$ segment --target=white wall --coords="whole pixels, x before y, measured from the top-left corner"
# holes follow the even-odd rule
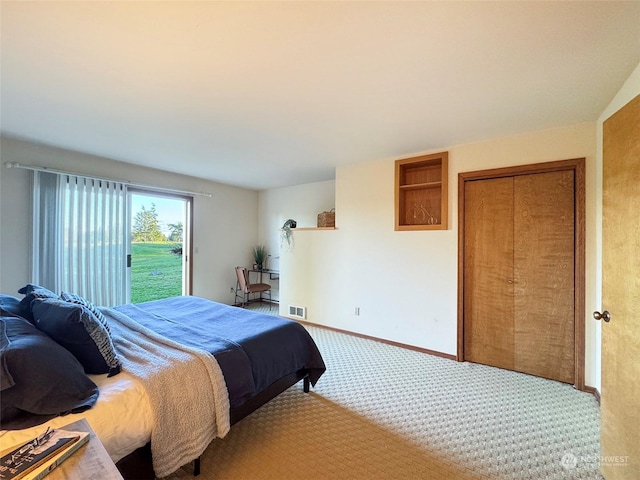
[[[2,292],[1,285],[2,260],[2,256],[1,252],[3,251],[2,246],[2,235],[1,233],[3,229],[2,224],[3,226],[4,210],[4,206],[0,202],[0,292]],[[3,188],[2,187],[2,174],[3,166],[1,161],[0,163],[0,199],[1,201]],[[1,143],[0,145],[0,158],[1,156]]]
[[[336,175],[336,231],[297,231],[295,250],[281,252],[281,305],[295,304],[307,307],[309,321],[454,355],[456,351],[457,327],[457,177],[459,172],[586,157],[586,246],[587,264],[585,321],[587,326],[586,383],[592,385],[596,377],[595,341],[594,326],[588,319],[596,297],[595,260],[596,192],[596,124],[591,122],[441,149],[449,151],[449,229],[444,231],[394,232],[394,159],[379,160],[338,168]],[[355,306],[360,307],[360,316],[353,315]]]
[[[597,219],[596,226],[596,253],[594,261],[594,269],[596,273],[596,294],[593,305],[587,305],[587,311],[592,312],[596,310],[601,311],[604,307],[602,303],[602,185],[603,163],[603,122],[634,98],[640,94],[640,63],[638,65],[613,99],[600,116],[597,122],[597,145],[596,168],[596,215]],[[592,385],[601,391],[601,322],[592,321],[595,326],[593,330],[593,343],[595,344],[596,376]]]
[[[298,228],[311,227],[317,227],[317,214],[323,211],[328,211],[335,207],[335,180],[325,181],[268,190],[259,191],[259,236],[261,240],[272,252],[277,254],[280,243],[279,229],[287,219],[296,219]]]
[[[269,268],[280,269],[280,252],[281,244],[280,229],[286,220],[291,219],[296,220],[298,228],[313,227],[317,226],[317,214],[324,211],[328,211],[335,207],[335,180],[326,181],[268,190],[264,190],[259,193],[259,235],[260,243],[264,244],[271,256],[268,263]],[[280,287],[279,281],[270,279],[269,282],[272,286],[272,297],[278,300]],[[292,248],[295,248],[295,240],[299,237],[296,232],[293,236]],[[288,245],[284,244],[285,250],[289,249]]]
[[[212,197],[194,196],[194,239],[193,294],[225,303],[232,303],[233,297],[229,288],[235,285],[235,274],[233,268],[238,264],[251,264],[251,248],[258,241],[258,192],[158,170],[136,166],[108,159],[10,138],[1,138],[0,158],[2,173],[0,177],[0,213],[2,217],[0,236],[0,292],[15,295],[17,289],[30,281],[31,207],[31,172],[21,169],[8,169],[2,165],[6,162],[16,162],[27,165],[38,165],[95,176],[126,180],[161,187],[200,192],[212,193]]]

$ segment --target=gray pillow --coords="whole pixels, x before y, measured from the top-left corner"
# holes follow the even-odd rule
[[[120,372],[121,365],[108,330],[87,307],[55,299],[35,299],[32,304],[35,327],[44,332],[72,353],[82,364],[86,373],[95,374],[107,373],[112,376]]]
[[[82,366],[72,354],[22,317],[1,317],[0,322],[0,388],[2,400],[0,404],[0,429],[10,429],[25,428],[37,425],[55,416],[82,412],[94,405],[99,395],[98,387],[85,375]]]

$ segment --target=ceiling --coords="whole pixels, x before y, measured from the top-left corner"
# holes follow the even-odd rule
[[[406,155],[494,137],[588,121],[595,121],[640,61],[640,2],[193,2],[1,2],[1,134],[22,138],[101,156],[255,189],[263,189],[333,179],[336,166]]]

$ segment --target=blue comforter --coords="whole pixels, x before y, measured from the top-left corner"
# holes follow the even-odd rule
[[[208,351],[215,356],[223,372],[229,393],[231,407],[238,406],[280,378],[303,369],[308,369],[311,385],[315,384],[325,370],[325,365],[315,343],[306,330],[296,322],[221,304],[197,297],[183,296],[136,304],[130,304],[114,307],[119,311],[145,326],[168,338],[186,345]]]

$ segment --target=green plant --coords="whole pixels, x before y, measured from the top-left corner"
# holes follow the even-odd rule
[[[286,241],[288,247],[291,247],[292,239],[293,234],[292,229],[296,228],[297,222],[291,219],[286,220],[281,229],[281,242],[283,243]]]
[[[265,262],[267,258],[267,250],[265,246],[263,245],[258,245],[254,247],[253,252],[254,260],[259,269],[260,268],[261,268]]]

